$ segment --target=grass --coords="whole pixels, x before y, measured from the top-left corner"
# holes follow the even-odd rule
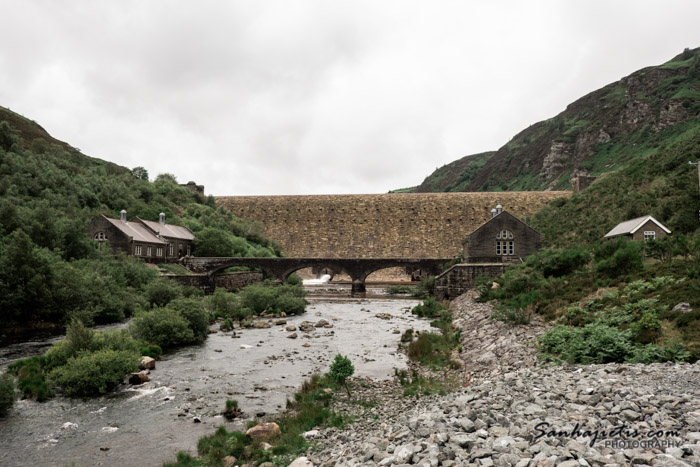
[[[181,265],[177,263],[165,263],[163,264],[159,264],[158,267],[161,272],[167,274],[193,274],[188,269]]]

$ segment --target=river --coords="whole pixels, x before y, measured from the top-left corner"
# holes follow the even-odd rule
[[[298,339],[290,339],[284,325],[263,329],[236,329],[237,338],[232,338],[232,332],[211,334],[202,345],[186,347],[162,357],[151,375],[151,381],[139,387],[123,386],[103,397],[82,400],[57,397],[45,402],[17,401],[9,414],[0,421],[0,466],[68,465],[91,466],[158,466],[167,461],[174,461],[176,453],[181,450],[196,454],[196,443],[201,436],[213,433],[217,426],[224,425],[229,429],[243,429],[246,421],[257,415],[278,413],[285,407],[286,399],[298,389],[302,381],[313,373],[324,373],[337,353],[349,356],[356,369],[355,374],[381,380],[393,377],[394,368],[406,368],[405,356],[397,351],[400,335],[406,329],[429,330],[429,321],[413,317],[408,310],[419,302],[409,299],[372,298],[356,299],[341,295],[335,297],[314,295],[307,297],[310,303],[304,315],[286,318],[288,325],[324,319],[333,324],[333,328],[317,328],[307,336],[297,330]],[[0,349],[0,366],[11,360],[37,353],[52,341],[48,338],[10,349]],[[231,423],[220,415],[227,399],[236,399],[244,413],[243,419]],[[377,313],[388,313],[392,319],[377,318]]]

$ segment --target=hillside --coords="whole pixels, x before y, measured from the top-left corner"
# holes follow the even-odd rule
[[[618,169],[700,124],[700,48],[685,51],[663,65],[645,68],[573,102],[561,113],[553,118],[532,125],[518,134],[497,151],[467,156],[438,169],[415,188],[415,192],[498,191],[569,189],[571,175],[587,175],[598,176]]]
[[[0,106],[0,319],[0,340],[6,327],[34,325],[40,322],[66,323],[75,314],[86,322],[105,322],[123,319],[137,308],[145,286],[152,278],[141,263],[123,258],[115,260],[111,253],[88,237],[87,228],[92,219],[101,214],[118,218],[121,210],[126,208],[129,218],[137,216],[149,220],[158,220],[158,213],[164,212],[169,223],[184,225],[195,233],[195,248],[212,255],[233,256],[273,256],[279,254],[279,247],[261,234],[259,226],[235,217],[229,212],[215,206],[213,197],[205,197],[179,185],[173,175],[161,174],[153,182],[149,181],[147,171],[141,167],[132,170],[112,163],[83,155],[75,148],[50,136],[41,126]]]

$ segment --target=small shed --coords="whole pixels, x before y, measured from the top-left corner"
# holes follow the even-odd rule
[[[622,236],[629,240],[642,241],[648,241],[654,239],[659,239],[671,234],[671,231],[650,215],[641,217],[622,222],[617,225],[603,237],[609,239]]]

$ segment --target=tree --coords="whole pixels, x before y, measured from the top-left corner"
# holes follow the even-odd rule
[[[345,386],[349,397],[351,396],[347,383],[347,379],[354,374],[354,367],[349,358],[337,353],[330,367],[328,375],[329,378],[334,381]]]
[[[140,166],[133,168],[131,172],[133,176],[139,179],[147,181],[149,180],[149,176],[148,171],[143,167]]]

